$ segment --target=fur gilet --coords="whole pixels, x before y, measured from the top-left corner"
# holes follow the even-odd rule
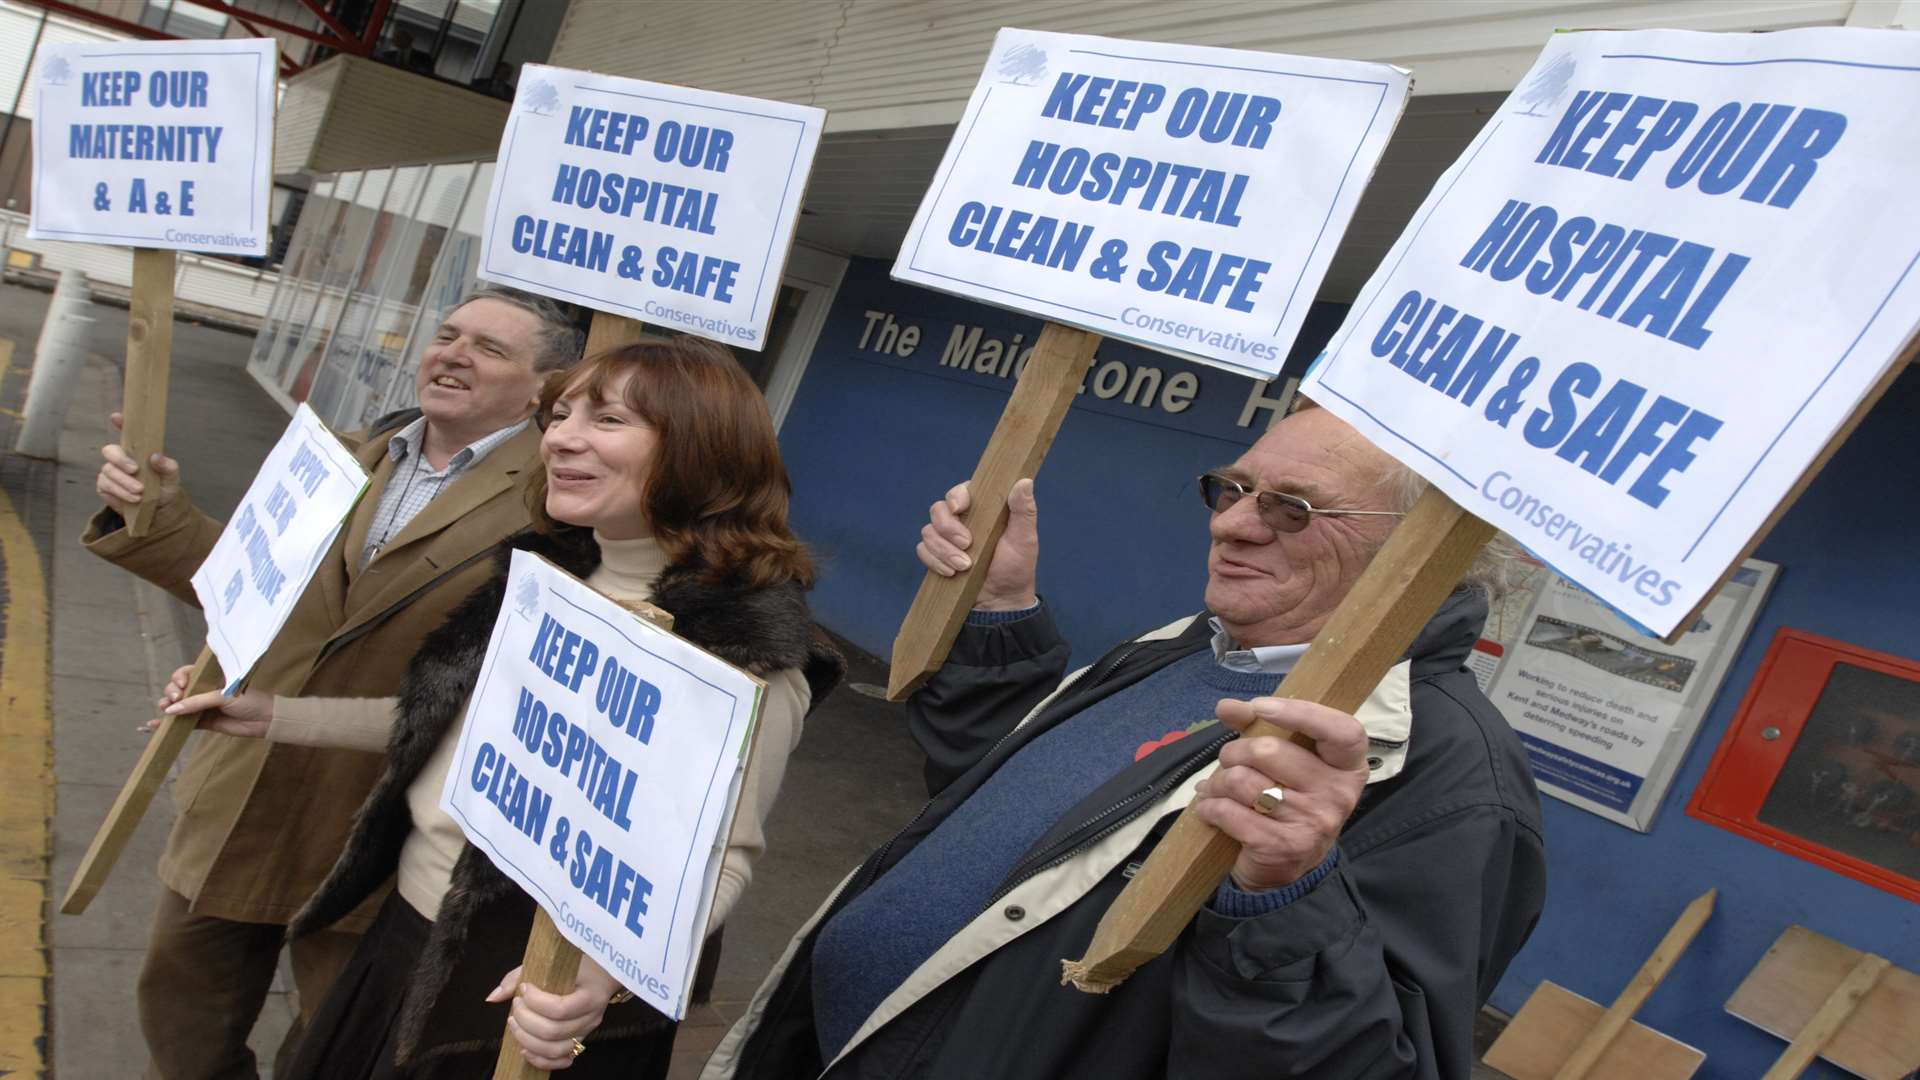
[[[330,874],[289,927],[293,938],[326,929],[392,879],[412,823],[405,794],[444,737],[461,722],[506,593],[507,567],[514,549],[529,551],[584,579],[599,565],[600,553],[589,529],[566,528],[551,534],[525,532],[501,544],[494,578],[455,609],[444,624],[423,641],[402,684],[384,772],[356,814],[353,833]],[[480,1007],[480,997],[521,959],[535,905],[477,849],[467,844],[453,868],[451,882],[403,1005],[398,1036],[400,1066],[415,1065],[442,1054],[496,1047],[504,1029],[505,1006]],[[674,633],[758,676],[798,667],[810,685],[811,707],[817,707],[844,675],[845,659],[814,630],[802,587],[790,584],[759,589],[705,580],[696,565],[676,563],[667,567],[654,584],[652,602],[674,615]],[[610,1007],[596,1038],[635,1036],[666,1028],[666,1019],[638,1000]],[[478,992],[448,995],[449,987],[480,986]]]

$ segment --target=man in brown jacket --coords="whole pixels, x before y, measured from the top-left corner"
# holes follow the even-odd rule
[[[448,314],[422,356],[417,382],[421,407],[344,439],[373,480],[277,638],[250,674],[250,687],[275,694],[276,709],[296,710],[302,698],[392,696],[419,642],[494,571],[488,551],[530,523],[521,481],[538,463],[539,432],[528,422],[543,377],[578,360],[581,337],[558,304],[518,291],[484,287]],[[258,1075],[247,1040],[272,982],[287,923],[323,879],[343,847],[352,816],[382,769],[380,756],[344,751],[325,751],[202,732],[175,786],[178,815],[160,863],[161,892],[138,990],[140,1020],[152,1059],[148,1080],[224,1080]],[[174,461],[154,455],[156,509],[149,535],[136,541],[124,530],[124,516],[146,495],[130,455],[110,445],[96,486],[106,504],[81,539],[89,550],[195,604],[190,579],[223,529],[185,497]],[[303,1013],[317,1006],[371,918],[369,909],[290,948]]]

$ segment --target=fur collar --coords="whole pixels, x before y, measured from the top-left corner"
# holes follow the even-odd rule
[[[424,639],[402,683],[384,771],[357,814],[347,846],[326,880],[289,927],[295,938],[326,928],[355,909],[392,877],[412,824],[405,794],[445,736],[461,721],[506,592],[506,573],[513,549],[537,554],[578,577],[590,576],[600,559],[590,530],[572,528],[549,534],[528,531],[506,540],[497,551],[495,576],[454,609],[444,624]],[[492,979],[519,963],[532,910],[532,902],[479,851],[468,844],[460,857],[399,1017],[399,1060],[405,1066],[442,1053],[479,1049],[498,1042],[502,1018],[475,1008],[449,1009],[443,1018],[435,1007],[456,971],[499,952]],[[815,632],[802,588],[793,584],[755,590],[737,582],[707,582],[696,564],[668,565],[653,585],[653,603],[674,614],[676,634],[757,675],[797,667],[806,675],[815,708],[840,681],[845,660]],[[607,1036],[636,1033],[663,1023],[649,1007],[609,1009],[602,1031]]]

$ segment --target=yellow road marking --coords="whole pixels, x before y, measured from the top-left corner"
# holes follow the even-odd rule
[[[39,1075],[46,1067],[47,954],[45,921],[53,789],[48,654],[48,616],[45,583],[36,547],[4,492],[0,490],[0,559],[4,560],[5,589],[4,640],[0,642],[0,1074]]]

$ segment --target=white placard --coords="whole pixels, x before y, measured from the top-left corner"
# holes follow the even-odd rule
[[[676,1021],[685,1013],[763,688],[758,680],[630,613],[535,555],[514,552],[507,590],[440,802],[473,843],[546,910],[563,935],[639,997]]]
[[[1771,587],[1779,566],[1759,560],[1747,560],[1673,645],[1648,640],[1571,582],[1543,571],[1506,599],[1501,614],[1490,619],[1469,663],[1487,695],[1521,737],[1540,790],[1623,826],[1646,832]]]
[[[798,213],[826,114],[820,109],[528,63],[523,70],[501,145],[486,219],[479,277],[750,350],[762,349]]]
[[[892,270],[899,280],[1025,312],[1266,379],[1278,373],[1411,89],[1407,72],[1385,65],[1003,28]]]
[[[369,482],[368,474],[303,402],[266,459],[218,540],[190,581],[208,623],[208,640],[233,691],[271,644],[338,535],[346,518]]]
[[[274,42],[264,39],[87,42],[42,45],[38,77],[39,106],[34,125],[31,238],[263,257],[268,252],[273,114],[276,74]]]
[[[1920,324],[1920,214],[1913,212],[1912,178],[1920,172],[1920,35],[1895,31],[1815,29],[1768,33],[1602,32],[1558,35],[1413,218],[1301,389],[1635,623],[1665,636],[1705,597]]]

